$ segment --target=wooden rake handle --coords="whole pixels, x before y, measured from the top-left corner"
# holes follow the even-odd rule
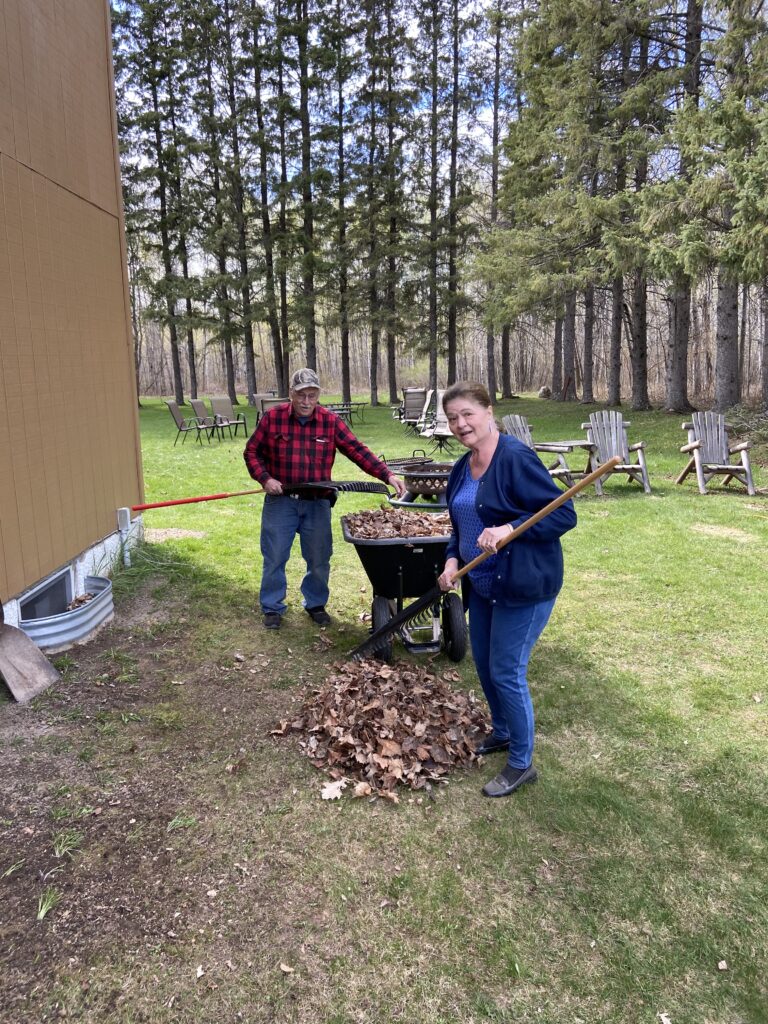
[[[497,544],[497,552],[569,500],[575,495],[611,471],[623,461],[620,456],[614,456],[584,477],[518,526]],[[473,559],[462,567],[453,577],[454,581],[460,578],[496,552],[485,552]]]

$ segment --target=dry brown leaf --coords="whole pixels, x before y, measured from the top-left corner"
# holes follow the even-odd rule
[[[323,800],[331,800],[340,799],[342,791],[347,786],[347,780],[344,778],[340,778],[334,782],[327,783],[322,787],[321,796]]]
[[[305,695],[298,715],[288,724],[274,733],[297,732],[300,747],[316,767],[326,770],[334,780],[323,789],[323,799],[338,799],[348,780],[358,780],[354,795],[377,795],[396,802],[394,790],[401,785],[429,792],[429,781],[442,781],[453,767],[477,762],[473,751],[478,739],[488,732],[483,712],[472,694],[456,691],[433,669],[404,663],[388,666],[384,676],[380,662],[336,663],[324,684]]]

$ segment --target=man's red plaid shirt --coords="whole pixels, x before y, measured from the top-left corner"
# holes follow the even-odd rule
[[[291,403],[287,402],[269,410],[262,416],[256,429],[246,444],[244,458],[251,477],[262,484],[271,477],[286,485],[330,480],[335,456],[337,449],[367,473],[386,482],[391,473],[390,469],[365,446],[338,415],[318,404],[306,423],[302,424],[294,413]]]

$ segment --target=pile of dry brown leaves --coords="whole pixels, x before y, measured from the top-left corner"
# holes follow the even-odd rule
[[[451,768],[475,762],[474,746],[488,731],[485,714],[473,695],[453,689],[450,684],[460,678],[456,672],[448,671],[439,676],[427,668],[403,662],[393,665],[372,661],[336,663],[324,686],[306,696],[295,719],[282,721],[270,735],[300,734],[300,746],[317,768],[325,769],[334,781],[323,787],[323,799],[337,799],[349,783],[354,782],[353,796],[360,797],[377,795],[398,803],[396,790],[399,785],[416,790],[429,789],[432,783],[444,781]]]
[[[410,538],[432,536],[446,536],[452,533],[450,517],[447,512],[424,512],[383,506],[377,509],[371,509],[345,515],[343,521],[352,537],[362,539],[379,539],[403,537]]]

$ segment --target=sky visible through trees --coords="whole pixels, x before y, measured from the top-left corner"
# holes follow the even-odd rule
[[[140,390],[195,396],[209,384],[249,395],[272,387],[284,394],[290,370],[313,365],[343,397],[364,389],[375,402],[396,402],[404,384],[443,386],[459,377],[476,377],[504,396],[548,384],[557,400],[596,400],[687,412],[695,401],[726,409],[747,400],[768,404],[768,47],[762,2],[548,0],[542,2],[423,0],[418,10],[400,0],[119,0],[112,12],[133,320]]]

